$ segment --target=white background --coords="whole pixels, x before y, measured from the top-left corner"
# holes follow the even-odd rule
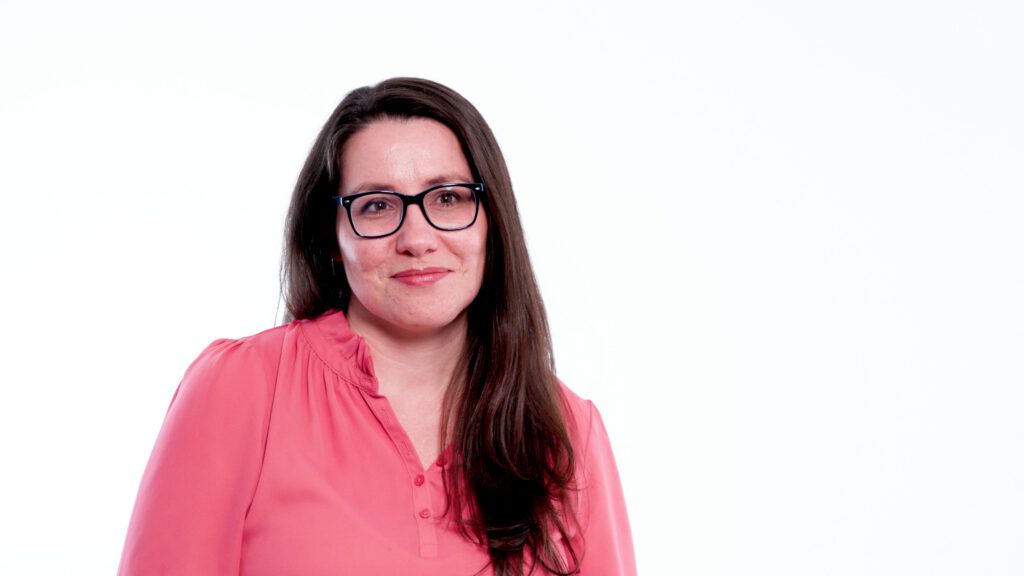
[[[450,85],[474,102],[491,124],[507,157],[554,334],[560,376],[601,408],[616,448],[642,574],[755,575],[1024,574],[1024,303],[1024,9],[1016,2],[647,2],[389,3],[270,3],[0,2],[0,250],[3,314],[0,414],[0,574],[110,574],[115,571],[139,480],[172,393],[188,363],[214,338],[243,336],[274,325],[278,312],[278,267],[284,214],[297,173],[317,131],[346,91],[396,75],[424,76]]]

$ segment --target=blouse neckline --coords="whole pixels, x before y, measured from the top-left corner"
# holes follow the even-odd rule
[[[328,312],[314,319],[306,319],[297,321],[299,329],[317,356],[343,380],[374,395],[378,395],[378,383],[374,370],[369,346],[361,336],[352,331],[346,318],[341,310]]]

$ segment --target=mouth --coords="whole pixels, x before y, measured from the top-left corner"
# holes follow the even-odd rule
[[[415,286],[423,286],[433,284],[439,281],[451,272],[449,269],[437,267],[429,267],[425,268],[404,270],[393,275],[392,278],[408,285]]]

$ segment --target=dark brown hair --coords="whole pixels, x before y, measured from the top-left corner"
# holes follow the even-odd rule
[[[341,150],[347,140],[369,124],[382,119],[430,118],[445,125],[456,135],[475,178],[486,186],[481,202],[488,219],[486,266],[480,291],[467,310],[467,340],[456,375],[446,394],[441,423],[441,442],[451,441],[453,459],[445,466],[445,481],[454,522],[467,538],[487,547],[495,573],[502,576],[532,572],[538,565],[557,575],[578,572],[577,552],[570,543],[570,524],[577,522],[570,499],[575,463],[566,421],[568,416],[555,374],[547,319],[526,248],[509,174],[502,153],[489,127],[472,104],[452,90],[435,82],[412,78],[395,78],[348,93],[322,129],[299,175],[288,214],[282,276],[288,320],[314,318],[332,310],[346,309],[350,290],[340,263],[332,261],[338,250],[335,227],[336,208],[331,201],[341,184]],[[564,555],[556,546],[559,536],[565,546]]]

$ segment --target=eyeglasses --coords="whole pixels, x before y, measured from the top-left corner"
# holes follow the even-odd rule
[[[358,236],[364,238],[378,238],[388,236],[398,231],[403,223],[408,205],[419,206],[427,222],[436,229],[444,231],[454,231],[469,228],[475,223],[479,210],[480,196],[484,191],[483,183],[450,183],[438,185],[412,196],[384,190],[364,192],[347,196],[332,196],[334,202],[345,207],[353,229]]]

